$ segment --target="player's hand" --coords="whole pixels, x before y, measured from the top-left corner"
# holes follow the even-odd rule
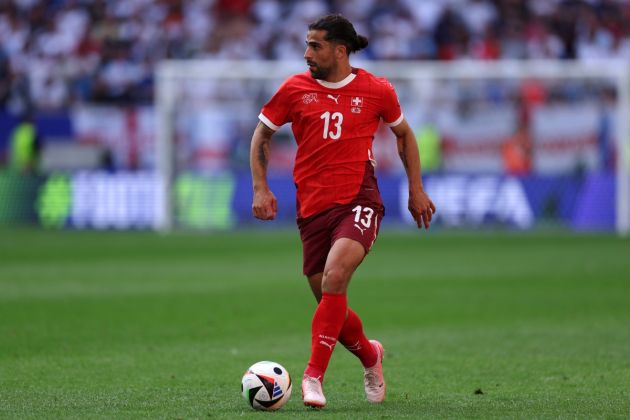
[[[418,228],[422,228],[429,229],[433,214],[436,212],[435,206],[427,194],[422,190],[410,191],[408,204],[408,208],[417,224]]]
[[[261,220],[271,220],[275,219],[277,212],[277,201],[275,195],[269,190],[262,191],[258,191],[254,193],[252,208],[253,216]]]

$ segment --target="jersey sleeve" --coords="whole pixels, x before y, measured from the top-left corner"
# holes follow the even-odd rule
[[[403,119],[403,114],[398,99],[394,86],[386,79],[382,79],[383,83],[383,98],[382,102],[383,106],[381,116],[385,124],[391,127],[396,126],[401,123]]]
[[[289,80],[286,80],[268,102],[264,105],[258,117],[260,121],[273,130],[276,131],[283,125],[291,121],[290,114],[291,105],[290,107],[288,84],[289,86]]]

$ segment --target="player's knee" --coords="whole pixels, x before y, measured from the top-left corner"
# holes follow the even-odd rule
[[[322,292],[327,293],[340,294],[346,292],[350,276],[348,272],[342,268],[338,267],[332,267],[325,270],[323,279],[322,280]]]

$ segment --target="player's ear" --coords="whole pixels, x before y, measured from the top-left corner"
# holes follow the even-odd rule
[[[346,45],[342,44],[337,44],[335,48],[335,52],[337,57],[339,58],[343,58],[344,56],[348,56],[347,47]]]

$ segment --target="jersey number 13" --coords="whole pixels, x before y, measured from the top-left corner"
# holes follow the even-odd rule
[[[329,139],[336,140],[340,138],[341,134],[343,118],[343,114],[340,112],[335,112],[331,114],[328,110],[320,116],[320,119],[324,120],[323,139]]]

